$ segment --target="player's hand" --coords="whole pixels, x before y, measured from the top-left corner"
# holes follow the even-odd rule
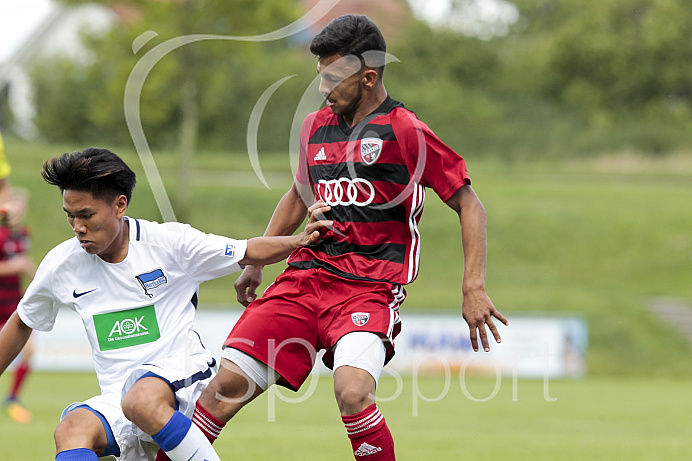
[[[261,266],[247,265],[234,284],[237,295],[237,299],[240,304],[247,307],[256,297],[256,290],[262,281],[262,271],[263,267]]]
[[[316,243],[320,240],[322,234],[319,230],[333,227],[334,221],[326,219],[324,213],[332,209],[330,206],[326,205],[321,201],[317,201],[308,208],[308,220],[301,238],[300,245],[308,245]]]
[[[463,317],[469,326],[471,343],[474,351],[478,352],[478,337],[480,336],[481,341],[484,351],[488,352],[490,350],[486,328],[486,324],[497,343],[501,343],[501,338],[496,326],[493,322],[493,317],[508,326],[508,320],[497,310],[484,290],[479,289],[464,294],[462,310],[463,312]]]

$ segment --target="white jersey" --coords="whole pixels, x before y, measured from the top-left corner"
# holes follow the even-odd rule
[[[113,264],[83,250],[76,237],[62,243],[51,250],[41,263],[17,310],[22,321],[31,328],[42,331],[52,330],[60,306],[66,306],[76,311],[82,319],[91,345],[95,368],[102,392],[120,392],[120,389],[108,389],[114,385],[121,385],[132,369],[147,362],[172,356],[186,347],[193,323],[197,303],[198,291],[201,282],[224,276],[241,269],[238,263],[245,255],[248,242],[201,232],[188,225],[177,223],[162,224],[129,218],[125,218],[129,224],[129,241],[128,254],[122,262]]]

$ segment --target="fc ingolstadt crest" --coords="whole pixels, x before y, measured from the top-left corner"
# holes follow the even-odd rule
[[[376,162],[381,152],[383,143],[382,139],[376,138],[365,138],[361,140],[361,156],[363,160],[366,164],[371,165]]]
[[[352,319],[353,323],[357,326],[363,326],[369,321],[370,315],[371,314],[367,313],[360,312],[358,313],[352,313]]]

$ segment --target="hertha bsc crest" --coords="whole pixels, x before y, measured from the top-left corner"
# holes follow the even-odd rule
[[[376,138],[365,138],[361,140],[361,156],[363,160],[366,164],[371,165],[377,160],[380,155],[383,143],[382,139]]]
[[[149,297],[153,297],[149,290],[156,288],[161,285],[167,283],[167,279],[162,270],[157,268],[156,270],[146,273],[140,274],[135,277],[140,284],[143,289],[145,294]]]
[[[369,320],[370,315],[369,313],[365,313],[359,312],[361,313],[353,313],[352,315],[352,319],[353,323],[357,326],[364,326]]]

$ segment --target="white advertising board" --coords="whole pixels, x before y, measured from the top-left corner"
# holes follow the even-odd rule
[[[460,316],[444,314],[438,315],[403,314],[403,330],[395,342],[397,353],[389,365],[403,375],[411,374],[455,372],[478,373],[526,378],[546,378],[582,377],[586,372],[587,326],[583,320],[576,318],[540,316],[522,316],[509,318],[510,326],[506,327],[495,321],[503,341],[497,345],[488,331],[490,352],[483,352],[479,342],[480,352],[474,352],[471,345],[468,326]]]
[[[497,322],[502,338],[502,344],[497,344],[491,339],[490,352],[472,352],[468,328],[460,315],[407,313],[402,312],[403,328],[396,341],[396,355],[387,367],[403,375],[444,373],[448,372],[481,373],[522,378],[561,378],[580,377],[585,374],[588,330],[585,322],[580,318],[543,316],[519,316],[510,318],[510,327],[505,327]],[[76,371],[88,371],[93,369],[89,345],[79,316],[68,308],[60,312],[53,332],[35,332],[36,353],[33,362],[35,370]],[[239,310],[202,309],[198,312],[195,325],[207,348],[218,355],[222,343],[241,314]],[[321,372],[329,372],[322,365]]]

